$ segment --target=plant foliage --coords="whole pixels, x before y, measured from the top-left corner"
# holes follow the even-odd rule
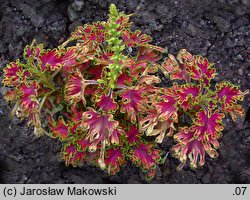
[[[61,155],[66,165],[93,164],[107,170],[112,175],[118,172],[126,162],[132,162],[146,173],[146,178],[150,179],[154,177],[157,165],[162,163],[161,144],[166,137],[174,137],[175,143],[172,149],[173,156],[180,160],[179,170],[188,162],[192,168],[204,165],[206,152],[212,159],[218,156],[217,151],[223,128],[223,119],[227,113],[235,120],[245,114],[239,103],[249,91],[242,92],[237,85],[224,81],[215,85],[211,83],[216,75],[216,68],[206,59],[199,55],[192,55],[184,49],[180,50],[176,58],[172,55],[167,53],[165,49],[151,44],[151,37],[138,30],[132,31],[129,19],[130,15],[119,13],[114,4],[111,4],[107,22],[97,22],[79,27],[71,34],[70,38],[57,48],[53,49],[45,49],[42,44],[37,44],[35,40],[25,48],[22,59],[9,63],[4,70],[3,84],[9,88],[4,98],[14,106],[12,113],[23,119],[28,119],[28,124],[33,125],[35,134],[39,136],[46,134],[53,138],[58,138],[62,143]],[[160,87],[159,71],[163,73],[173,84],[169,87]]]

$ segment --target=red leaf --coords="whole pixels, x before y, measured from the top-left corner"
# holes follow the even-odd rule
[[[222,82],[216,85],[217,99],[217,100],[224,104],[225,106],[229,106],[232,104],[237,103],[238,99],[240,101],[243,101],[245,95],[249,93],[249,91],[248,90],[244,92],[241,91],[238,86],[236,86],[228,82]]]
[[[12,90],[7,91],[4,95],[4,99],[8,102],[14,103],[14,100],[15,102],[18,96],[18,89],[17,88],[13,88]]]
[[[83,115],[84,120],[82,121],[81,126],[86,129],[87,133],[86,138],[87,139],[91,142],[90,149],[92,152],[96,151],[97,147],[97,145],[104,142],[108,144],[111,142],[113,144],[118,144],[119,142],[118,138],[119,138],[118,134],[122,134],[122,130],[119,127],[119,122],[115,120],[113,120],[113,116],[110,114],[104,114],[102,115],[97,112],[91,108],[89,108],[89,111],[84,112]]]
[[[131,144],[135,143],[139,141],[140,133],[136,127],[135,126],[131,126],[130,128],[129,126],[129,129],[126,133],[127,139],[129,143],[130,144]]]
[[[61,115],[58,119],[58,120],[55,124],[55,122],[50,124],[50,126],[52,133],[54,137],[59,137],[62,141],[66,140],[69,136],[70,135],[70,131],[69,124],[67,124],[64,120],[62,116]]]
[[[78,146],[79,146],[81,151],[87,151],[87,150],[91,143],[87,140],[84,138],[80,138],[82,139],[78,139],[76,142]]]
[[[12,62],[7,65],[4,69],[4,78],[2,82],[4,85],[9,86],[15,87],[16,86],[20,85],[20,84],[25,78],[26,77],[30,75],[31,74],[27,71],[24,71],[22,66],[20,62],[18,61],[16,62]]]
[[[122,152],[120,147],[115,149],[113,148],[111,148],[106,151],[106,155],[105,162],[106,166],[108,166],[108,174],[113,175],[120,171],[120,167],[125,164],[125,159]]]
[[[97,104],[103,111],[110,112],[115,112],[118,106],[116,102],[114,100],[111,95],[108,95],[102,94],[100,98],[97,100]]]
[[[146,47],[155,51],[157,51],[163,53],[167,53],[167,49],[165,48],[164,48],[157,46],[149,44],[147,44]]]
[[[74,47],[68,47],[66,50],[65,54],[63,56],[62,61],[64,68],[65,66],[68,67],[74,66],[78,64],[79,64],[79,63],[76,58],[76,48]]]
[[[156,52],[151,49],[150,49],[146,47],[140,47],[138,53],[137,58],[137,62],[144,61],[146,61],[152,63],[156,62],[161,59],[161,56]]]
[[[235,121],[236,121],[238,117],[244,117],[245,113],[245,112],[241,105],[235,104],[237,103],[233,103],[227,106],[223,105],[222,104],[221,109],[222,111],[229,114],[234,122]]]
[[[33,58],[38,58],[40,54],[43,50],[43,44],[36,45],[34,40],[31,45],[28,45],[25,47],[23,55],[25,59],[31,59],[29,58],[35,59]]]
[[[24,50],[24,57],[26,58],[30,58],[34,53],[32,47],[28,46],[26,46]]]
[[[229,113],[232,118],[234,121],[236,120],[238,116],[243,117],[244,115],[244,111],[242,107],[242,106],[237,104],[237,101],[243,101],[245,95],[249,93],[249,90],[247,90],[243,92],[239,89],[239,87],[232,84],[233,83],[226,82],[222,82],[216,85],[216,99],[222,104],[221,108],[223,112]]]
[[[87,155],[86,152],[82,152],[78,151],[76,146],[72,143],[67,143],[69,144],[65,144],[62,150],[62,157],[65,161],[66,166],[68,166],[70,164],[74,166],[75,168],[79,162],[85,158],[86,158]]]
[[[139,124],[140,122],[140,128],[141,126],[140,130],[142,131],[145,131],[147,136],[152,135],[153,133],[154,128],[156,127],[159,122],[158,117],[159,117],[159,113],[155,110],[157,109],[151,108],[153,109],[148,109],[147,112],[148,113],[147,116],[141,119],[140,118]],[[167,130],[164,130],[164,134],[165,132]]]
[[[220,133],[224,128],[224,127],[222,123],[222,119],[226,116],[225,115],[221,113],[220,114],[218,110],[213,111],[213,112],[209,110],[207,111],[201,110],[197,113],[197,117],[194,123],[197,125],[196,131],[196,135],[197,133],[199,137],[202,137],[206,135],[210,135],[214,138],[218,139],[220,137]]]
[[[142,96],[144,90],[145,89],[141,88],[137,90],[135,89],[126,89],[121,95],[122,100],[121,103],[121,107],[120,111],[123,113],[127,113],[128,117],[131,121],[133,123],[135,123],[137,119],[138,112],[140,111],[140,105],[141,105],[144,98]]]
[[[129,21],[129,15],[122,14],[122,15],[118,17],[120,18],[116,21],[117,22],[115,23],[120,25],[119,31],[122,29],[126,29],[130,28],[131,24]]]
[[[133,152],[131,160],[136,166],[140,167],[144,170],[149,173],[150,177],[147,178],[151,178],[154,176],[156,167],[156,164],[159,164],[161,159],[161,151],[156,149],[154,149],[153,144],[145,144],[141,143],[138,147],[137,146]]]
[[[125,63],[124,69],[128,69],[129,73],[130,79],[133,78],[136,80],[139,76],[139,75],[143,73],[148,65],[149,64],[145,61],[138,62],[133,59],[127,59]]]
[[[177,61],[173,55],[169,54],[168,58],[162,63],[162,65],[170,75],[171,80],[179,79],[183,79],[187,81],[189,81],[190,77],[188,73],[187,74],[187,69],[192,61],[193,59],[192,55],[189,53],[184,49],[183,49],[179,51],[177,57]]]
[[[132,47],[138,46],[145,45],[149,42],[151,41],[151,37],[145,34],[142,34],[141,36],[141,31],[137,30],[133,33],[128,30],[125,30],[122,35],[124,42],[127,46]]]
[[[38,86],[36,82],[31,83],[33,84],[27,85],[24,83],[23,83],[19,86],[20,96],[20,106],[23,111],[28,111],[26,112],[31,113],[38,108],[38,104],[39,104],[38,100],[36,98],[37,94]]]
[[[172,149],[174,152],[173,156],[177,158],[181,161],[181,163],[178,168],[182,169],[188,157],[190,160],[190,166],[194,168],[198,167],[197,166],[197,161],[199,165],[199,166],[203,166],[205,162],[205,150],[201,140],[195,139],[194,138],[194,134],[195,134],[194,130],[184,127],[177,133],[174,137],[179,143],[175,145]]]
[[[170,94],[166,94],[166,95],[161,96],[161,101],[157,103],[155,103],[155,108],[156,106],[157,111],[160,115],[159,116],[160,121],[166,121],[172,118],[176,120],[177,118],[177,103],[175,99],[174,95]]]
[[[177,91],[178,100],[178,104],[180,104],[184,110],[190,109],[191,108],[196,104],[198,103],[201,96],[201,86],[190,83],[191,84],[186,84],[179,87]]]
[[[74,122],[78,122],[83,119],[82,118],[83,111],[78,109],[77,106],[73,105],[70,109],[72,114],[71,115],[70,119],[72,119],[70,120]]]
[[[97,57],[96,61],[98,65],[101,65],[108,66],[108,65],[113,63],[113,60],[112,62],[111,57],[115,54],[112,52],[106,51],[108,52],[103,52]]]
[[[55,49],[51,50],[48,50],[44,53],[41,55],[40,54],[41,66],[42,71],[44,71],[48,69],[52,70],[53,72],[56,69],[58,69],[62,67],[63,63],[62,60],[63,62],[63,57],[60,55],[59,54],[57,50]]]
[[[101,79],[102,72],[103,70],[103,66],[101,65],[93,65],[95,66],[91,66],[89,69],[88,67],[87,74],[91,75],[91,79],[96,80]]]
[[[159,120],[159,113],[155,112],[152,110],[149,111],[150,114],[146,117],[140,120],[141,131],[145,131],[147,136],[157,136],[155,141],[158,143],[160,143],[163,141],[165,134],[168,136],[172,136],[174,129],[175,131],[174,123],[177,122],[176,119],[172,118],[162,121]],[[166,131],[168,130],[170,131],[166,134]]]
[[[149,91],[149,93],[151,89],[152,91],[153,86],[154,88],[153,84],[156,84],[161,82],[161,79],[159,77],[152,75],[144,75],[146,76],[142,76],[137,82],[139,84],[145,84],[143,83],[148,84],[144,87],[146,87],[145,89],[146,91],[149,87],[150,88]],[[159,90],[157,87],[156,90]]]
[[[213,158],[219,156],[216,150],[219,146],[219,142],[217,141],[221,136],[221,132],[224,127],[222,123],[222,119],[224,118],[224,114],[221,113],[217,110],[213,112],[209,110],[207,111],[201,110],[197,113],[197,117],[194,123],[194,125],[189,128],[187,127],[182,128],[174,137],[178,144],[173,147],[175,153],[175,157],[179,158],[182,163],[179,167],[182,168],[188,158],[190,159],[190,163],[191,167],[195,168],[198,162],[200,166],[204,165],[204,161],[205,153],[206,152]],[[199,161],[198,159],[199,156]]]
[[[125,72],[127,71],[124,72],[120,75],[119,76],[116,83],[117,85],[124,86],[124,85],[129,86],[133,85],[133,77],[127,73]]]
[[[187,51],[186,49],[181,49],[178,53],[177,57],[178,61],[182,64],[185,63],[189,62],[188,63],[192,61],[193,60],[193,56],[188,52]]]
[[[96,23],[85,25],[84,27],[80,26],[71,34],[72,38],[77,39],[78,39],[82,40],[84,45],[88,44],[91,42],[97,43],[100,44],[104,41],[104,28],[102,22],[94,22]]]
[[[167,130],[170,129],[166,136],[172,136],[173,132],[175,128],[174,123],[178,122],[178,118],[177,111],[178,111],[177,104],[174,93],[171,91],[166,91],[165,95],[162,95],[158,100],[154,100],[152,101],[152,105],[153,107],[148,110],[147,113],[150,113],[144,118],[140,119],[140,121],[141,131],[145,131],[147,136],[157,136],[156,141],[156,142],[160,143],[162,142]]]
[[[192,79],[197,80],[201,82],[203,82],[207,85],[210,81],[210,80],[215,78],[216,74],[216,72],[215,68],[211,67],[214,65],[208,62],[207,58],[204,58],[200,56],[195,56],[194,55],[192,64],[188,65],[187,70],[187,71]]]
[[[173,55],[169,54],[167,59],[162,63],[163,68],[167,71],[168,74],[170,74],[170,78],[171,80],[180,79],[184,79],[185,75],[185,69],[180,66],[179,65],[177,61]]]
[[[89,80],[85,80],[79,70],[76,70],[74,74],[70,76],[69,75],[69,79],[66,84],[65,89],[65,97],[68,102],[72,103],[76,103],[82,100],[85,104],[86,101],[84,95],[85,89],[88,85],[93,83],[93,81]]]

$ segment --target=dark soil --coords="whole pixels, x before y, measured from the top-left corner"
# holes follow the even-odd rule
[[[69,36],[70,32],[78,25],[107,19],[107,13],[110,2],[115,3],[121,11],[137,14],[132,19],[134,26],[151,35],[154,39],[153,44],[168,48],[170,53],[176,54],[180,48],[185,48],[193,54],[200,54],[208,57],[210,61],[214,62],[218,72],[218,76],[215,81],[228,80],[241,86],[243,90],[250,88],[250,31],[250,0],[171,0],[167,1],[151,0],[131,0],[121,1],[88,0],[84,1],[80,0],[71,1],[61,0],[0,0],[0,73],[2,78],[2,70],[5,64],[20,57],[23,48],[35,38],[40,42],[42,42],[49,48],[55,47]],[[45,136],[40,138],[34,136],[32,128],[28,128],[25,123],[18,120],[9,118],[10,109],[3,99],[4,88],[1,88],[0,101],[0,183],[146,183],[143,173],[131,164],[127,164],[118,175],[109,177],[106,173],[94,167],[89,166],[78,168],[66,167],[60,159],[60,143]],[[185,168],[181,171],[175,171],[178,164],[176,159],[168,157],[164,165],[159,166],[156,176],[151,183],[250,183],[250,113],[246,118],[233,123],[229,118],[225,120],[225,127],[224,134],[219,151],[220,155],[217,159],[206,158],[206,163],[204,167],[193,170]],[[245,110],[249,109],[250,95],[248,95],[243,104]],[[166,152],[170,149],[166,143]]]

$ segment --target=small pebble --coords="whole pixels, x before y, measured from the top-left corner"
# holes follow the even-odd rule
[[[243,69],[239,68],[241,69],[238,69],[238,73],[241,77],[243,74]]]
[[[237,57],[239,60],[244,60],[241,54],[238,54]]]

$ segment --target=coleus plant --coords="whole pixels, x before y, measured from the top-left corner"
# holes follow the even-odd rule
[[[176,58],[170,54],[166,56],[166,49],[150,44],[152,38],[138,30],[132,31],[129,19],[130,15],[119,13],[115,6],[111,3],[108,22],[97,22],[79,27],[71,34],[70,38],[57,48],[53,49],[45,49],[42,44],[38,44],[34,41],[24,49],[23,58],[9,63],[4,70],[3,85],[9,87],[4,98],[14,106],[12,113],[23,119],[27,119],[28,123],[34,126],[34,132],[36,136],[47,135],[53,138],[58,138],[62,143],[61,157],[67,165],[76,166],[86,164],[93,164],[107,170],[110,175],[117,173],[126,162],[131,162],[142,169],[146,174],[146,178],[150,179],[154,177],[157,165],[163,162],[160,145],[165,137],[173,137],[176,143],[172,148],[173,156],[179,159],[181,163],[178,168],[181,169],[188,160],[189,164],[193,168],[204,165],[206,153],[213,158],[219,156],[216,150],[219,146],[219,141],[224,126],[222,121],[227,113],[235,120],[245,113],[237,101],[242,101],[248,91],[243,92],[236,86],[229,82],[224,81],[215,85],[210,82],[216,77],[216,70],[208,60],[198,55],[193,56],[184,49],[180,50]],[[160,87],[159,71],[172,81],[172,87]]]

